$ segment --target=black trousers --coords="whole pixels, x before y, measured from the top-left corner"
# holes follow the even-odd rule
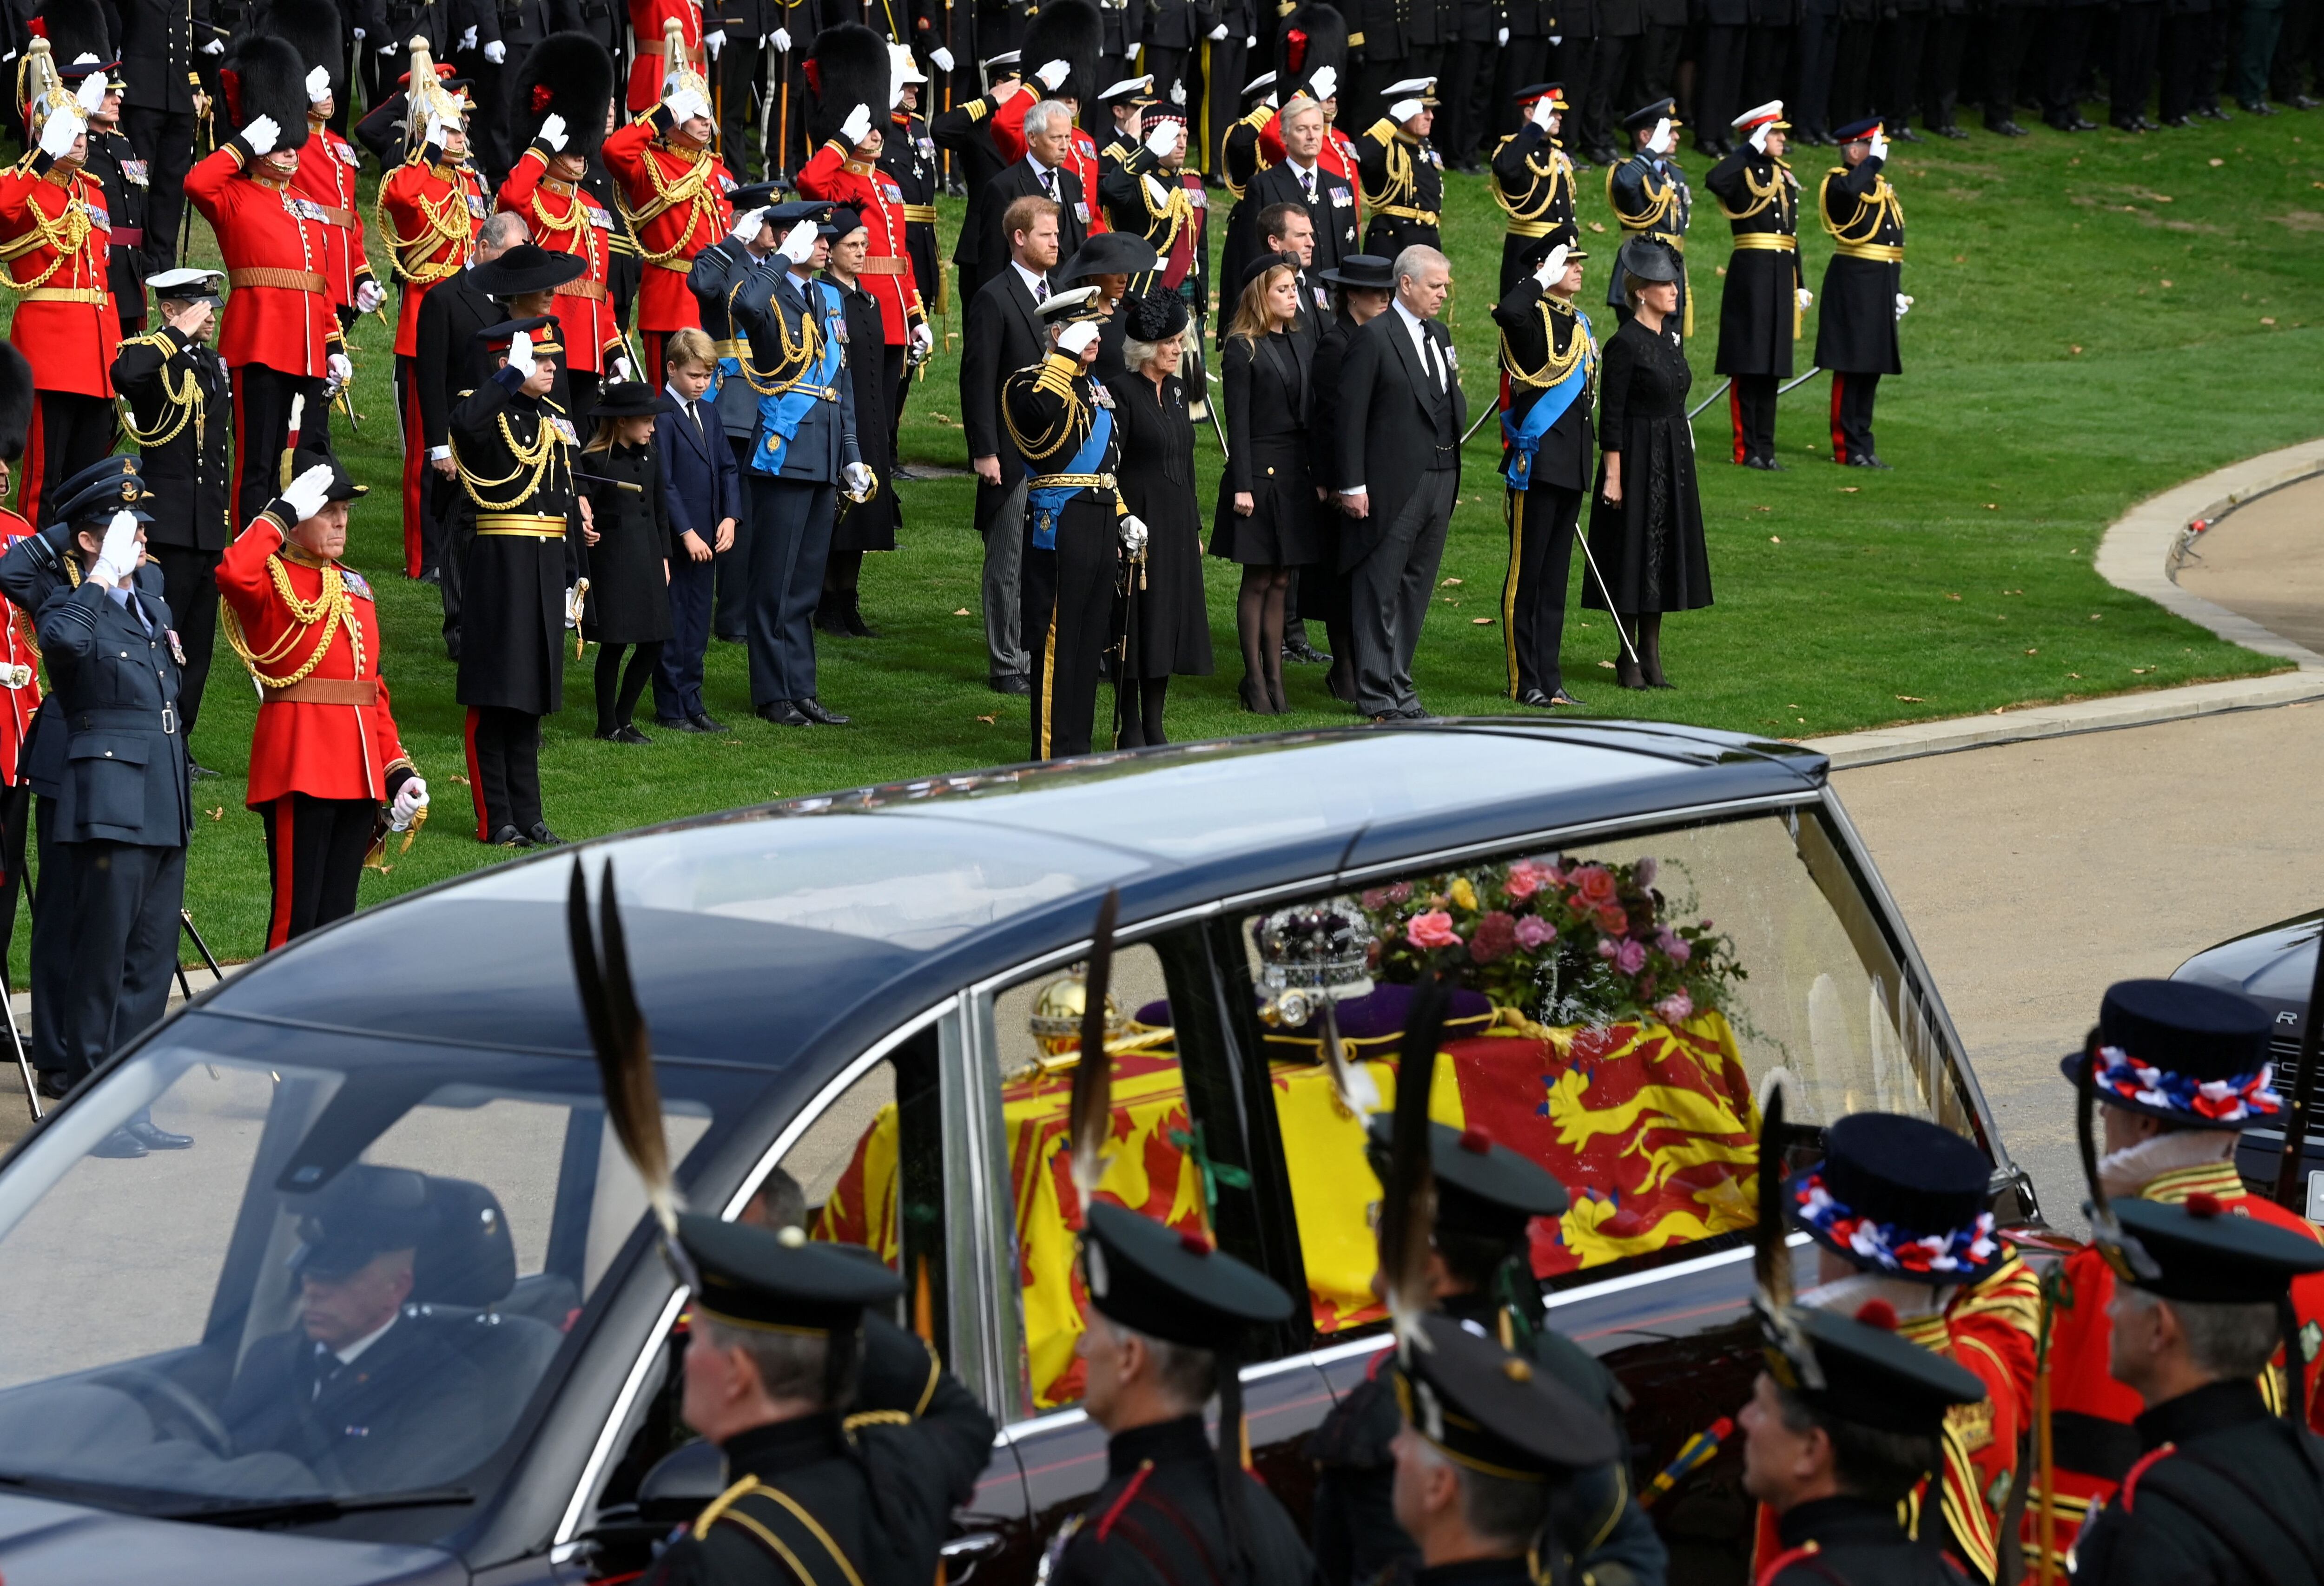
[[[1031,658],[1030,759],[1038,761],[1087,753],[1091,751],[1102,659],[1113,641],[1113,613],[1119,552],[1111,499],[1093,500],[1085,494],[1068,503],[1059,517],[1053,549],[1034,546],[1031,513],[1025,521],[1021,568],[1023,644]]]
[[[714,562],[715,585],[711,631],[718,639],[740,642],[748,638],[750,605],[750,576],[752,517],[746,499],[745,509],[737,519],[733,544],[726,551],[715,554]],[[745,492],[752,476],[749,469],[752,437],[728,437],[734,453]]]
[[[193,161],[196,143],[196,119],[190,112],[176,113],[124,105],[122,113],[122,131],[149,165],[143,251],[148,262],[148,275],[174,268],[185,207],[184,185]]]
[[[254,363],[235,366],[231,371],[235,430],[237,493],[235,523],[242,526],[259,514],[281,490],[281,466],[293,398],[304,396],[300,443],[318,447],[327,445],[328,410],[321,399],[325,382],[319,377],[290,374]]]
[[[1633,106],[1674,95],[1677,64],[1685,32],[1684,27],[1648,24],[1638,40],[1630,93],[1624,97],[1623,105]]]
[[[1956,126],[1961,67],[1970,23],[1968,14],[1940,13],[1931,16],[1923,62],[1919,104],[1923,125],[1936,130]]]
[[[539,764],[541,716],[500,706],[470,706],[466,715],[466,756],[480,841],[488,842],[503,827],[513,827],[520,834],[529,834],[534,825],[543,823]]]
[[[267,945],[269,949],[355,912],[363,862],[376,827],[380,806],[371,798],[326,799],[293,791],[261,807],[270,871],[272,902]]]
[[[1732,377],[1729,388],[1730,418],[1733,438],[1733,461],[1740,465],[1752,457],[1773,458],[1775,452],[1775,430],[1780,381],[1775,375],[1739,374]]]
[[[1870,113],[1873,88],[1871,71],[1878,25],[1873,20],[1843,19],[1839,23],[1831,79],[1830,111],[1834,123],[1843,124]]]
[[[2166,123],[2190,115],[2200,102],[2199,93],[2213,18],[2209,14],[2172,14],[2164,20],[2161,51],[2162,68],[2159,103],[2159,115]]]
[[[1831,421],[1834,462],[1843,464],[1858,456],[1877,456],[1872,423],[1877,390],[1881,376],[1877,373],[1844,373],[1835,371],[1832,375]]]
[[[1156,79],[1148,91],[1167,108],[1177,108],[1171,91],[1174,86],[1184,85],[1187,97],[1185,109],[1199,112],[1199,106],[1194,98],[1198,88],[1193,65],[1195,51],[1180,48],[1148,46],[1140,57],[1140,69]]]
[[[1549,69],[1550,45],[1546,37],[1513,35],[1508,44],[1495,52],[1492,78],[1487,86],[1489,98],[1482,139],[1488,152],[1498,144],[1499,138],[1516,133],[1522,119],[1514,97],[1518,89],[1552,78]]]
[[[2054,124],[2072,120],[2079,113],[2079,95],[2095,7],[2075,5],[2046,13],[2049,25],[2044,54],[2043,97],[2045,116]]]
[[[131,1037],[160,1021],[174,973],[183,890],[186,848],[98,841],[54,844],[71,851],[74,888],[65,979],[62,1039],[68,1083],[78,1083]]]
[[[1224,137],[1240,114],[1241,85],[1246,81],[1250,53],[1242,41],[1247,35],[1231,33],[1229,40],[1210,42],[1207,54],[1202,57],[1206,80],[1202,88],[1209,106],[1209,145],[1206,170],[1215,172],[1223,170],[1222,152]],[[1191,116],[1201,107],[1190,88],[1187,109]],[[1342,100],[1346,103],[1346,86],[1342,86]],[[1194,163],[1191,151],[1188,164]]]
[[[2164,5],[2158,0],[2119,5],[2114,15],[2115,34],[2110,73],[2110,118],[2118,124],[2144,116],[2154,80]]]
[[[38,390],[20,473],[20,513],[37,527],[46,526],[39,506],[57,484],[97,463],[111,450],[117,432],[114,405],[105,399],[76,393]]]
[[[223,552],[179,546],[148,545],[149,554],[159,563],[164,578],[164,598],[177,624],[178,636],[184,653],[178,708],[189,745],[198,720],[214,652],[219,596],[215,575]]]
[[[1784,90],[1792,51],[1799,30],[1793,24],[1755,23],[1748,29],[1739,109],[1758,105],[1781,97]]]
[[[30,879],[25,872],[25,855],[33,800],[29,782],[0,788],[0,991],[7,988],[20,885],[29,898],[31,891]]]
[[[1583,491],[1538,484],[1526,491],[1506,491],[1510,554],[1502,598],[1509,697],[1523,698],[1535,690],[1552,696],[1562,687],[1561,648],[1572,552]]]
[[[1983,33],[1984,53],[1982,88],[1984,122],[1988,129],[2013,119],[2018,101],[2018,85],[2023,68],[2029,13],[2019,5],[2005,5],[1992,6],[1977,18]]]
[[[1914,110],[1930,17],[1927,12],[1902,12],[1880,23],[1874,46],[1878,67],[1873,100],[1880,112],[1904,125]]]
[[[1694,89],[1695,141],[1700,146],[1730,135],[1732,119],[1740,112],[1748,30],[1743,25],[1711,24],[1705,25]]]
[[[745,172],[751,164],[749,141],[754,127],[752,111],[754,83],[765,58],[754,37],[730,34],[712,69],[723,94],[719,151],[723,161],[738,182],[747,183],[752,179]]]
[[[1591,51],[1591,68],[1584,124],[1593,147],[1616,146],[1618,154],[1628,152],[1628,134],[1621,134],[1618,147],[1615,118],[1628,111],[1615,104],[1640,41],[1639,36],[1600,36],[1596,41]]]
[[[1434,140],[1447,163],[1460,168],[1476,164],[1489,125],[1490,107],[1489,100],[1494,82],[1495,44],[1490,38],[1480,41],[1457,41],[1446,51],[1446,74],[1436,91],[1443,104],[1434,128]]]
[[[781,702],[816,697],[817,689],[813,615],[821,597],[823,576],[835,521],[836,489],[831,483],[752,475],[747,485],[754,533],[751,551],[751,602],[748,640],[752,703],[754,710]]]
[[[58,815],[55,798],[34,796],[35,848],[38,868],[32,894],[33,913],[30,955],[32,1047],[34,1065],[45,1072],[63,1074],[70,1065],[65,1044],[66,988],[71,955],[75,886],[74,857],[79,845],[52,842]]]
[[[1802,17],[1796,34],[1797,106],[1789,113],[1802,134],[1827,134],[1834,122],[1830,109],[1840,20],[1835,12],[1807,11]]]
[[[1367,716],[1421,708],[1411,675],[1413,659],[1432,597],[1457,493],[1456,471],[1447,468],[1426,471],[1409,498],[1395,509],[1387,535],[1347,571],[1355,667],[1356,707]],[[1373,511],[1384,510],[1386,504],[1375,495]]]

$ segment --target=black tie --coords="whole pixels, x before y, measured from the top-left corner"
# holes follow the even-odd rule
[[[1040,180],[1046,196],[1055,201],[1056,192],[1054,184],[1055,171],[1045,167],[1040,172]]]
[[[1316,191],[1314,171],[1302,171],[1299,175],[1306,203],[1312,206],[1316,201]]]
[[[1034,281],[1033,292],[1037,305],[1045,302],[1048,290],[1048,286],[1045,277],[1038,277]]]
[[[699,405],[696,402],[688,402],[687,410],[689,416],[693,420],[696,428],[698,436],[703,433],[703,427],[699,413]]]

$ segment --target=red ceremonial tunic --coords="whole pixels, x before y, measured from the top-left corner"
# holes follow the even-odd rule
[[[603,145],[603,163],[620,187],[644,267],[638,296],[638,328],[659,335],[701,325],[698,304],[687,283],[693,257],[725,235],[733,224],[729,195],[735,185],[720,160],[707,151],[673,149],[658,140],[669,121],[659,107],[613,130]]]
[[[238,139],[227,142],[193,167],[185,182],[185,193],[215,230],[231,285],[217,340],[220,355],[230,367],[256,364],[282,373],[320,378],[327,376],[327,355],[340,347],[341,335],[325,269],[329,258],[332,229],[314,202],[299,198],[289,190],[290,179],[262,163],[244,172],[244,146]]]
[[[38,676],[41,657],[34,640],[32,616],[0,597],[0,667],[24,667],[29,674],[22,686],[7,687],[0,683],[0,785],[12,786],[19,783],[23,745],[42,694]],[[34,532],[30,522],[14,512],[0,507],[0,553],[13,547],[14,540]]]
[[[1100,170],[1099,149],[1091,134],[1075,124],[1066,166],[1079,177],[1084,198],[1076,211],[1090,235],[1111,228],[1102,204],[1098,201]],[[1042,97],[1029,89],[1022,89],[995,109],[990,122],[990,137],[1009,164],[1027,158],[1030,150],[1023,131],[1024,117]]]
[[[246,805],[254,809],[296,791],[321,798],[387,800],[387,775],[400,766],[410,766],[392,715],[388,689],[380,674],[381,631],[371,590],[360,576],[332,562],[339,587],[336,612],[325,605],[311,622],[300,620],[284,601],[276,581],[277,568],[297,601],[312,608],[326,596],[327,567],[286,541],[283,527],[272,513],[262,512],[225,551],[217,572],[219,593],[258,671],[271,678],[289,678],[306,666],[320,643],[324,653],[305,678],[283,689],[265,688],[254,734]],[[375,697],[369,703],[297,698],[306,684],[318,681],[337,687],[310,692],[350,695],[368,682]]]
[[[290,192],[320,207],[327,229],[327,262],[323,266],[335,306],[353,309],[358,284],[373,278],[365,251],[364,232],[357,191],[360,159],[351,143],[310,116],[309,139],[299,151],[299,166],[290,183]]]
[[[2067,1260],[2053,1302],[2050,1361],[2051,1420],[2056,1478],[2051,1545],[2062,1575],[2066,1555],[2091,1506],[2110,1498],[2142,1450],[2132,1423],[2145,1407],[2141,1397],[2108,1374],[2111,1329],[2107,1309],[2116,1287],[2113,1271],[2095,1248],[2084,1247]],[[2231,1160],[2164,1172],[2141,1188],[2138,1198],[2179,1205],[2199,1192],[2214,1195],[2229,1214],[2246,1216],[2324,1241],[2324,1231],[2269,1199],[2246,1194]],[[2303,1341],[2316,1340],[2324,1323],[2324,1273],[2295,1279],[2291,1291]],[[2042,1495],[2037,1473],[2030,1484],[2022,1534],[2029,1575],[2040,1561]],[[2310,1358],[2307,1420],[2319,1427],[2318,1361]],[[2264,1388],[2273,1406],[2282,1406],[2281,1372],[2272,1367]]]
[[[635,42],[627,90],[626,107],[632,115],[647,111],[659,101],[670,69],[664,59],[664,27],[672,17],[682,23],[687,60],[696,73],[707,77],[700,5],[694,0],[629,0],[628,11]]]
[[[456,167],[412,160],[390,173],[381,184],[379,202],[383,236],[402,287],[395,346],[398,356],[414,356],[420,307],[430,287],[470,263],[476,236],[490,211],[481,177],[465,164]]]
[[[38,390],[113,399],[110,367],[118,349],[120,325],[108,284],[110,226],[102,183],[84,171],[59,170],[36,154],[41,173],[23,163],[0,172],[0,267],[5,267],[15,305],[11,337],[30,364]]]
[[[876,165],[849,158],[849,152],[835,139],[817,150],[796,175],[797,190],[807,198],[846,204],[855,209],[866,227],[870,244],[858,284],[881,304],[885,345],[902,346],[908,342],[911,326],[927,317],[907,249],[907,229],[901,189],[893,178]]]
[[[539,147],[527,148],[497,193],[499,208],[524,217],[536,244],[548,251],[575,254],[587,263],[586,273],[558,290],[553,308],[566,342],[567,370],[596,374],[603,370],[604,352],[619,344],[619,325],[613,314],[608,284],[613,216],[584,187],[547,175],[548,162]]]

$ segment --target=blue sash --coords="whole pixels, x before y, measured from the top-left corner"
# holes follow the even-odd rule
[[[1027,500],[1033,526],[1032,546],[1045,550],[1055,549],[1057,520],[1065,503],[1086,486],[1056,486],[1030,490]],[[1109,445],[1112,426],[1111,410],[1102,407],[1097,409],[1088,438],[1060,473],[1085,475],[1099,472]]]
[[[784,444],[795,438],[803,421],[817,402],[826,400],[821,392],[835,385],[844,367],[845,347],[831,332],[826,317],[835,317],[839,307],[835,292],[821,282],[812,283],[821,293],[825,310],[824,344],[821,358],[779,391],[759,395],[759,440],[752,456],[752,471],[772,475],[781,472]]]
[[[1510,488],[1522,492],[1528,489],[1533,458],[1546,433],[1584,392],[1593,357],[1586,348],[1563,378],[1543,391],[1520,423],[1513,424],[1507,410],[1502,413],[1501,425],[1511,456],[1502,473]],[[1587,316],[1576,311],[1577,334],[1587,340],[1591,331]]]

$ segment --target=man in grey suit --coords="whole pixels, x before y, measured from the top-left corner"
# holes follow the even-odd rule
[[[1434,247],[1406,247],[1394,264],[1395,296],[1390,306],[1351,336],[1342,375],[1334,469],[1338,503],[1349,520],[1340,536],[1339,565],[1348,581],[1357,709],[1375,721],[1425,718],[1412,679],[1411,665],[1442,557],[1460,478],[1459,447],[1467,416],[1449,334],[1437,319],[1449,289],[1449,260]]]
[[[858,450],[853,380],[845,374],[846,346],[838,296],[813,277],[828,258],[830,239],[859,225],[853,212],[823,203],[796,202],[770,210],[766,217],[782,230],[782,241],[731,297],[735,325],[750,339],[752,362],[772,389],[761,395],[748,474],[752,530],[749,657],[753,710],[761,718],[784,726],[845,725],[850,718],[826,709],[817,699],[812,617],[820,595],[841,484],[859,499],[874,483]]]

